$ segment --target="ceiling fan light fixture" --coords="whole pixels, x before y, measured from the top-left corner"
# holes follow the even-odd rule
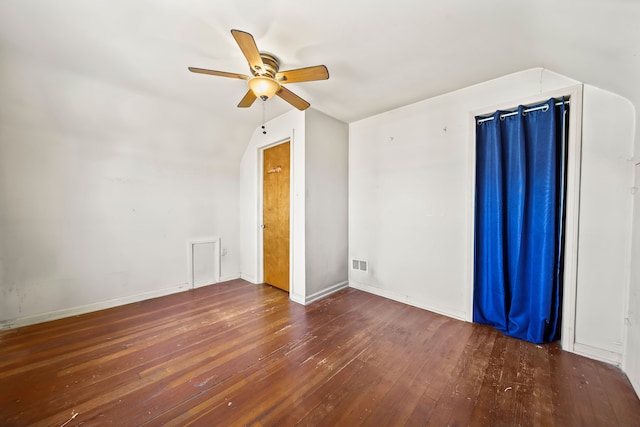
[[[271,78],[263,76],[256,76],[248,79],[248,85],[251,90],[256,96],[260,98],[264,101],[273,97],[280,88],[280,84],[275,80]]]
[[[285,84],[329,79],[329,74],[326,66],[320,65],[283,71],[279,71],[280,61],[274,54],[259,51],[252,35],[243,31],[232,29],[231,32],[248,63],[252,76],[243,74],[226,72],[193,67],[188,68],[191,72],[238,79],[247,80],[249,89],[237,106],[241,108],[249,108],[258,97],[264,101],[271,98],[276,94],[286,102],[301,111],[310,107],[309,103],[288,89]]]

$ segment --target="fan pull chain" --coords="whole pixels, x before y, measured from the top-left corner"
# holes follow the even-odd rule
[[[263,101],[262,104],[262,124],[261,129],[262,127],[262,133],[265,134],[267,133],[265,127],[266,119],[265,121],[266,109],[266,101]]]

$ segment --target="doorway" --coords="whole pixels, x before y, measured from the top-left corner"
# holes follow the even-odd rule
[[[477,117],[476,138],[475,251],[473,317],[474,322],[491,325],[507,335],[536,343],[551,342],[560,338],[564,268],[565,201],[567,152],[567,119],[568,105],[564,98],[558,100],[552,97],[543,103],[526,107],[521,105],[514,111],[498,110],[490,116]]]
[[[288,141],[264,150],[263,155],[263,216],[262,220],[263,240],[263,258],[264,282],[289,292],[290,228],[290,142]]]

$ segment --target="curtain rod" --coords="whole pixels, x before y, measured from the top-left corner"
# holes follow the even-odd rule
[[[524,109],[523,112],[525,113],[540,110],[544,110],[548,109],[548,105],[544,105],[536,107]],[[491,116],[476,120],[478,125],[486,121],[494,120],[494,116]],[[501,114],[500,119],[518,114],[518,111],[513,111],[513,112]],[[563,102],[556,102],[554,106],[559,106],[565,104],[570,104],[570,100],[567,100]]]

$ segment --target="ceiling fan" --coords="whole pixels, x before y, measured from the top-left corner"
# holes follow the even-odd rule
[[[265,101],[274,95],[278,96],[300,110],[304,110],[309,107],[309,103],[283,86],[284,84],[329,79],[328,69],[323,65],[309,67],[279,72],[280,61],[275,55],[259,51],[252,35],[246,32],[233,29],[231,32],[248,62],[252,76],[241,74],[192,67],[188,68],[191,72],[247,80],[249,89],[238,105],[241,108],[249,108],[258,97]]]

